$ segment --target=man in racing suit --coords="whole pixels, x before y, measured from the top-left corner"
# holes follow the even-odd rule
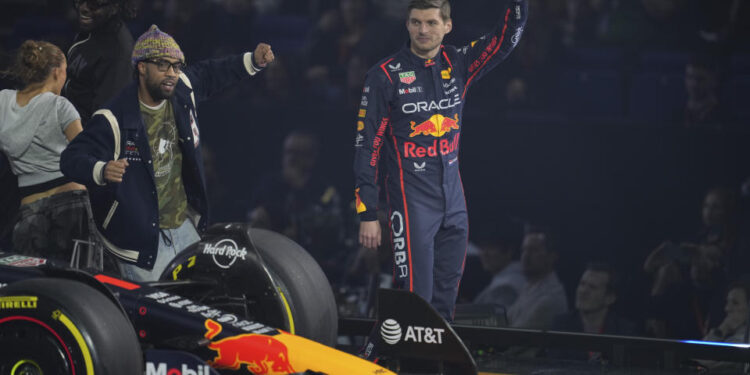
[[[378,173],[380,154],[384,153],[385,186],[388,198],[396,286],[418,294],[432,305],[446,319],[451,320],[465,259],[468,236],[468,217],[458,164],[459,142],[464,101],[469,87],[508,56],[520,39],[527,17],[527,0],[510,0],[494,30],[462,48],[441,44],[445,34],[451,31],[450,6],[447,0],[411,0],[407,22],[410,40],[401,50],[377,63],[367,74],[358,116],[354,166],[356,183],[357,211],[361,220],[359,238],[364,247],[375,248],[379,245],[381,229],[376,217],[378,197]]]

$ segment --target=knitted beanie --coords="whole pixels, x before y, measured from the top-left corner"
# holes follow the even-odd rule
[[[168,34],[161,31],[156,25],[152,25],[149,29],[138,38],[134,46],[132,57],[132,63],[134,66],[140,61],[164,57],[169,57],[177,59],[184,63],[184,55],[176,41]]]

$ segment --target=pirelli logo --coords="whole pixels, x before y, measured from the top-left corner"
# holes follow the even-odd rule
[[[34,296],[12,296],[10,297],[0,297],[0,309],[36,309],[37,305],[38,297]]]

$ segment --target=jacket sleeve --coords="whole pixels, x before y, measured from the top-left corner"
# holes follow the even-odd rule
[[[362,221],[372,221],[377,220],[377,207],[379,195],[377,182],[378,178],[377,174],[381,148],[386,141],[386,130],[390,121],[389,94],[392,85],[390,78],[385,71],[372,70],[366,77],[362,100],[357,119],[357,133],[355,141],[355,148],[354,165],[356,210]]]
[[[527,0],[508,0],[508,6],[502,14],[498,25],[489,33],[458,50],[459,57],[463,60],[462,68],[466,70],[461,72],[466,78],[466,89],[472,84],[508,57],[521,38],[528,15],[528,5]],[[465,90],[462,97],[466,94]]]
[[[197,101],[202,101],[223,90],[232,84],[236,83],[246,77],[253,76],[263,69],[256,66],[253,60],[253,53],[248,52],[244,54],[222,58],[206,60],[189,65],[184,72],[188,77],[191,83]]]
[[[60,162],[60,167],[63,174],[78,183],[91,187],[106,184],[100,178],[102,169],[107,162],[113,160],[115,147],[114,134],[111,125],[103,115],[94,115],[85,129],[71,141],[61,155]]]

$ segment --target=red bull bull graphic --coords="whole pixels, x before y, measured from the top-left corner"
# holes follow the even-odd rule
[[[447,155],[452,153],[458,149],[459,145],[460,134],[458,133],[454,135],[452,140],[444,139],[434,140],[432,145],[427,147],[420,146],[413,142],[404,142],[404,158],[412,158],[435,157],[438,155]]]
[[[432,116],[427,120],[419,124],[415,122],[411,121],[411,129],[414,131],[408,136],[412,138],[419,135],[439,137],[454,130],[458,130],[460,127],[458,121],[458,114],[454,114],[454,118],[446,117],[440,114],[437,114]]]
[[[386,375],[394,373],[373,363],[352,355],[341,352],[329,347],[307,339],[278,330],[275,335],[253,334],[243,334],[227,337],[214,341],[223,330],[222,325],[216,321],[209,319],[204,322],[206,330],[204,337],[210,341],[207,348],[217,353],[215,357],[206,363],[217,369],[232,370],[240,373],[265,374],[269,375],[314,372],[318,374],[322,371],[329,375],[349,375],[358,374],[364,375],[373,374]]]
[[[244,364],[249,372],[258,375],[269,375],[294,373],[295,371],[289,361],[289,355],[286,345],[270,336],[254,334],[243,334],[222,339],[208,343],[208,348],[217,352],[216,358],[207,362],[213,368],[239,370]],[[205,335],[206,339],[213,339],[223,330],[220,324],[210,319],[205,322],[207,331]]]

